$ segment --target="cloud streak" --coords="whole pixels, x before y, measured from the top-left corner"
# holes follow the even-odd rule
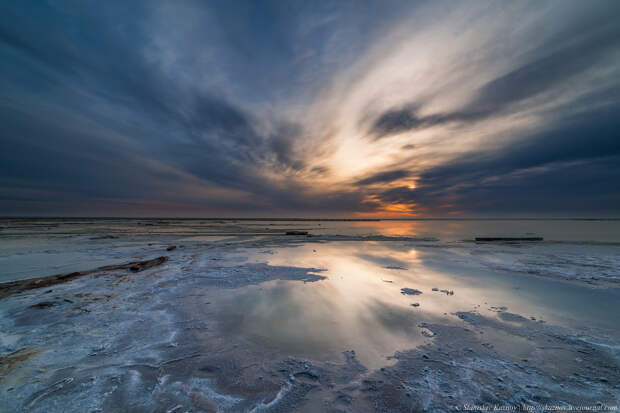
[[[19,2],[0,5],[0,85],[4,95],[0,103],[0,215],[124,215],[350,216],[536,214],[620,214],[618,126],[614,115],[620,107],[619,5],[612,1],[586,5],[579,2],[454,4],[450,2],[361,2],[260,2],[207,4],[187,0],[183,2],[152,1],[121,4]]]

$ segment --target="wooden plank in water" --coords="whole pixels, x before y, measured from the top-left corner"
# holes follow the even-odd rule
[[[286,231],[285,235],[308,235],[308,232],[306,231]]]

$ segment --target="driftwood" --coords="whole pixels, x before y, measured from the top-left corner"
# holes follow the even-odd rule
[[[150,260],[132,262],[124,264],[105,266],[86,271],[55,275],[31,279],[21,280],[0,284],[0,299],[15,293],[43,287],[47,287],[69,281],[75,278],[91,274],[99,271],[128,270],[138,272],[164,263],[168,259],[164,255]]]

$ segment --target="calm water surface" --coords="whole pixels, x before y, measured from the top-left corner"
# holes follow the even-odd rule
[[[456,311],[473,311],[495,318],[499,308],[544,322],[604,336],[612,340],[620,340],[620,315],[617,310],[620,294],[619,289],[593,289],[586,286],[533,276],[457,265],[451,259],[452,253],[441,248],[429,248],[395,242],[331,242],[258,252],[254,250],[239,251],[237,260],[248,256],[250,262],[265,262],[271,265],[296,266],[327,269],[319,275],[327,276],[325,280],[304,284],[288,281],[276,281],[242,289],[220,298],[216,303],[223,328],[229,334],[243,335],[261,345],[271,345],[291,353],[309,357],[334,359],[344,350],[354,349],[365,366],[375,368],[391,363],[387,358],[396,351],[410,349],[431,339],[423,334],[422,322],[460,324]],[[500,331],[488,331],[496,345],[514,346],[516,338],[507,337]],[[420,295],[402,295],[401,288],[419,289]]]

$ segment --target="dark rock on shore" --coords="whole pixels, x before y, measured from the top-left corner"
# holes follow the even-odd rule
[[[57,305],[57,303],[52,301],[42,301],[44,302],[40,302],[31,306],[31,308],[40,308],[38,309],[48,308]]]
[[[118,239],[119,237],[120,236],[110,235],[101,235],[103,236],[99,236],[88,238],[91,240],[99,240],[114,239]]]
[[[418,295],[422,294],[422,291],[416,289],[408,288],[402,288],[401,290],[401,294],[406,295]]]

